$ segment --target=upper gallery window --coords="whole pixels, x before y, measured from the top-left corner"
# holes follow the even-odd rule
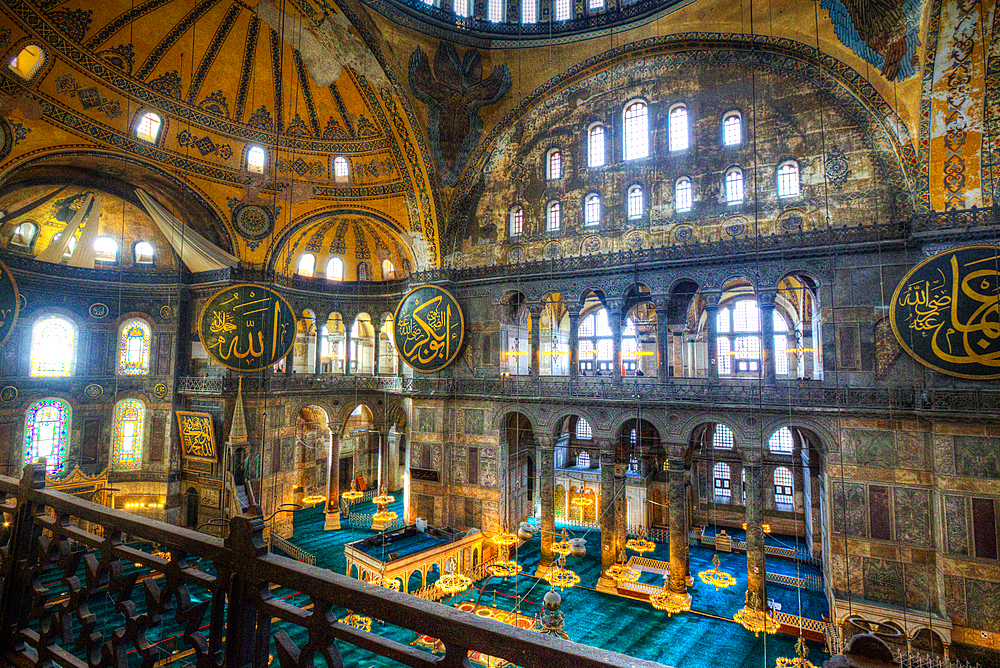
[[[591,167],[599,167],[605,165],[605,129],[603,125],[597,124],[590,128],[588,135],[588,165]]]
[[[691,210],[692,206],[692,184],[689,178],[683,177],[676,182],[675,189],[675,206],[677,212],[686,212]]]
[[[145,408],[142,402],[136,399],[124,399],[116,404],[114,416],[114,434],[112,452],[112,460],[114,468],[121,470],[132,470],[140,468],[142,459],[143,433]]]
[[[488,0],[487,9],[487,18],[493,22],[500,22],[504,20],[504,15],[503,8],[506,0]]]
[[[731,111],[726,113],[723,119],[722,135],[723,139],[723,145],[727,146],[738,145],[742,143],[742,122],[740,113],[737,111]]]
[[[582,440],[591,440],[593,436],[592,429],[588,421],[583,418],[578,418],[576,425],[576,438]]]
[[[669,150],[674,151],[683,150],[689,148],[688,113],[685,105],[677,105],[670,110],[669,117]]]
[[[472,15],[471,7],[471,0],[456,0],[454,4],[456,15],[463,17],[467,17]],[[432,0],[427,4],[431,4]]]
[[[523,208],[519,206],[515,206],[510,210],[509,231],[510,236],[516,236],[522,234],[524,221]]]
[[[39,46],[32,44],[28,44],[9,62],[9,69],[22,78],[29,81],[35,76],[44,64],[46,59],[46,54]]]
[[[744,183],[742,170],[738,167],[733,167],[726,172],[725,179],[725,186],[726,200],[727,204],[732,205],[742,203],[744,199]]]
[[[260,146],[255,145],[250,147],[247,153],[247,171],[256,174],[264,174],[267,161],[267,154],[264,148]]]
[[[799,174],[799,168],[797,162],[790,160],[784,162],[778,167],[777,176],[778,193],[779,197],[790,197],[798,195],[800,191]]]
[[[72,375],[75,354],[75,347],[77,331],[76,327],[70,320],[53,314],[37,321],[32,329],[30,360],[30,375],[34,377],[63,377]]]
[[[731,502],[731,470],[727,463],[719,462],[713,466],[713,477],[714,499],[716,503],[725,503],[727,504]]]
[[[302,255],[298,264],[297,273],[302,276],[307,277],[313,277],[315,266],[315,256],[309,252]]]
[[[118,374],[123,375],[145,375],[149,373],[151,333],[149,325],[141,319],[131,319],[122,324],[119,335]]]
[[[627,107],[624,114],[625,139],[624,144],[624,160],[630,160],[648,157],[649,152],[648,129],[648,107],[645,102],[637,101]]]
[[[546,178],[549,180],[556,180],[562,178],[562,169],[561,152],[557,149],[552,149],[547,153],[546,166]]]
[[[157,140],[162,126],[162,118],[157,114],[147,110],[140,118],[135,130],[135,134],[138,139],[154,144]]]
[[[149,242],[141,241],[136,243],[133,249],[134,259],[134,264],[141,265],[149,265],[154,263],[155,252],[153,247]]]
[[[642,217],[644,209],[643,195],[643,191],[641,186],[637,184],[631,186],[627,192],[627,214],[629,219],[637,219]]]
[[[344,277],[344,264],[342,259],[338,257],[333,257],[328,262],[326,268],[326,277],[330,280],[342,281]]]
[[[589,4],[588,6],[590,11],[599,11],[604,9],[605,5],[605,0],[589,0]]]
[[[561,206],[559,201],[552,201],[547,205],[546,212],[546,227],[547,231],[559,231],[561,224]]]
[[[572,18],[571,13],[571,4],[570,0],[555,0],[555,21],[563,21]]]
[[[95,260],[99,262],[110,263],[114,263],[118,261],[118,253],[119,249],[118,244],[112,237],[103,236],[96,239],[94,247],[96,252],[95,256]]]
[[[522,6],[521,17],[522,23],[531,24],[537,22],[537,16],[538,0],[522,0]]]
[[[794,511],[794,494],[793,479],[791,471],[786,467],[777,467],[774,472],[773,477],[775,506],[776,510],[787,511]]]
[[[394,264],[390,260],[386,259],[387,260],[383,260],[381,267],[382,271],[383,280],[390,280],[396,278],[396,273]]]
[[[25,461],[33,463],[43,456],[47,461],[47,472],[56,473],[62,468],[67,452],[69,441],[71,410],[67,402],[58,398],[46,398],[34,402],[28,409],[25,420]]]
[[[770,438],[768,443],[769,449],[772,453],[789,454],[793,453],[793,439],[792,434],[789,428],[783,427],[775,432]]]
[[[370,281],[370,268],[367,262],[362,261],[358,263],[357,270],[357,281]],[[356,321],[354,326],[358,326],[358,321]]]
[[[585,203],[584,207],[585,213],[585,225],[599,225],[601,216],[601,200],[599,195],[595,193],[590,193],[585,199]]]
[[[30,248],[36,237],[38,231],[38,227],[34,222],[28,221],[24,221],[14,228],[10,244],[22,247]]]
[[[350,166],[348,160],[343,156],[336,156],[333,160],[333,169],[335,182],[340,183],[345,183],[349,180],[350,170]]]
[[[734,435],[730,428],[726,425],[716,423],[712,441],[712,447],[718,449],[734,449]]]

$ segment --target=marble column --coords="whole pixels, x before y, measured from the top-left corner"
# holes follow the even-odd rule
[[[668,315],[667,304],[658,305],[655,312],[657,321],[656,331],[658,362],[658,372],[659,382],[663,383],[668,382],[669,368],[669,342]]]
[[[322,331],[317,319],[315,323],[316,327],[314,353],[314,375],[319,376],[322,371],[322,344],[323,344],[321,332]]]
[[[381,325],[373,322],[374,341],[373,342],[373,368],[372,375],[376,377],[380,375],[380,369],[381,331]]]
[[[669,592],[690,602],[690,595],[687,591],[687,576],[689,569],[689,559],[687,497],[685,489],[685,459],[672,457],[669,459],[668,478],[669,517],[670,537],[670,567]]]
[[[338,433],[332,433],[330,437],[330,444],[328,450],[327,481],[327,494],[325,530],[336,530],[341,528],[340,495],[339,483],[340,457],[340,441]]]
[[[622,374],[621,361],[621,336],[622,314],[619,309],[609,309],[609,325],[612,335],[613,346],[612,351],[613,377],[615,383],[620,383]]]
[[[569,310],[568,314],[570,322],[569,343],[569,376],[571,380],[575,380],[578,376],[579,370],[579,331],[578,333],[580,314],[578,311]]]
[[[551,548],[553,542],[555,529],[554,502],[555,483],[554,476],[554,439],[549,436],[536,436],[536,441],[538,448],[538,487],[540,492],[541,512],[541,553],[538,571],[542,574],[553,561],[555,556]]]
[[[616,540],[615,483],[615,441],[611,439],[599,441],[601,495],[601,504],[599,509],[599,519],[601,535],[601,562],[602,574],[598,582],[598,590],[617,591],[615,582],[603,576],[603,572],[616,563],[617,559]]]
[[[719,294],[715,293],[706,293],[704,296],[706,303],[705,309],[707,314],[706,325],[707,354],[708,362],[708,377],[711,379],[718,379],[719,375],[718,350],[717,339],[717,319]]]
[[[351,335],[352,326],[348,326],[345,321],[345,336],[344,341],[345,345],[344,364],[343,375],[351,375],[351,342],[352,340]]]
[[[285,359],[285,370],[284,374],[287,378],[293,376],[294,372],[295,356],[295,348],[294,344],[289,351]]]
[[[774,350],[774,321],[775,293],[761,291],[758,295],[758,305],[760,310],[761,340],[761,353],[762,377],[765,384],[774,385],[776,381],[776,354],[788,355],[783,351]]]
[[[531,355],[529,372],[532,377],[538,377],[540,374],[540,321],[543,307],[539,306],[533,306],[528,308],[531,318],[530,343]]]
[[[380,430],[378,436],[378,489],[380,493],[384,486],[387,492],[389,488],[389,457],[388,453],[389,443],[389,432]]]
[[[746,479],[745,484],[746,492],[745,521],[747,526],[746,535],[747,552],[748,592],[755,592],[762,610],[765,603],[765,569],[764,536],[761,526],[763,517],[762,471],[760,451],[751,451],[743,453],[743,463]]]

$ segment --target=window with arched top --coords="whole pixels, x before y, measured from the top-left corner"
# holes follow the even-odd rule
[[[599,124],[595,124],[588,130],[588,165],[591,167],[602,167],[605,163],[606,152],[605,145],[605,129],[603,125]]]
[[[561,151],[558,149],[550,149],[546,156],[546,179],[551,180],[557,180],[562,178],[562,168]]]
[[[133,249],[134,257],[134,264],[139,265],[151,265],[154,263],[155,253],[153,246],[149,242],[141,241],[136,243]]]
[[[644,158],[649,155],[648,106],[644,101],[636,101],[629,105],[624,111],[624,160],[630,160]]]
[[[34,377],[66,377],[72,374],[75,364],[77,329],[74,323],[62,316],[52,315],[38,320],[32,328],[30,363],[30,375]]]
[[[668,121],[668,134],[669,150],[673,151],[686,150],[689,146],[688,111],[684,105],[676,105],[670,111]]]
[[[722,142],[724,146],[730,146],[742,144],[742,121],[740,112],[736,111],[731,111],[724,114],[722,125]]]
[[[723,424],[716,424],[712,440],[712,446],[716,449],[726,449],[730,450],[734,448],[734,437],[733,433],[729,427]]]
[[[757,302],[752,296],[727,303],[718,309],[716,333],[719,375],[731,375],[746,372],[759,372],[761,360],[761,313]],[[773,312],[775,374],[781,376],[788,376],[789,370],[786,350],[788,334],[788,324],[777,308]]]
[[[502,22],[504,19],[504,10],[505,0],[487,0],[487,19],[492,22]]]
[[[591,426],[587,420],[583,418],[578,418],[576,424],[575,435],[577,439],[584,440],[590,440],[593,438],[593,434]]]
[[[473,9],[471,0],[455,0],[454,5],[456,15],[462,17],[468,17],[472,15]],[[429,4],[433,4],[434,0],[423,0]]]
[[[793,477],[790,469],[786,467],[777,467],[774,471],[773,477],[775,509],[781,511],[792,512],[795,510]]]
[[[396,273],[394,264],[389,259],[385,259],[381,264],[383,280],[390,280],[396,278]]]
[[[328,262],[326,268],[326,276],[328,280],[342,281],[344,278],[344,263],[342,259],[338,257],[332,257]]]
[[[335,156],[333,159],[333,171],[335,183],[344,183],[348,182],[350,175],[350,167],[348,159],[343,156]]]
[[[10,244],[13,246],[30,249],[36,238],[39,229],[37,224],[32,221],[25,221],[15,227],[11,239]]]
[[[537,22],[538,8],[538,0],[522,0],[521,9],[521,21],[525,24],[533,24]]]
[[[578,330],[578,351],[579,369],[581,375],[613,375],[613,350],[614,342],[607,309],[601,308],[590,312],[580,319]]]
[[[605,0],[589,0],[588,8],[592,12],[603,10],[605,7]]]
[[[693,189],[691,180],[686,177],[679,178],[675,185],[675,207],[677,212],[687,212],[692,209],[693,199]]]
[[[585,198],[584,207],[584,223],[588,226],[594,226],[599,224],[601,219],[601,199],[599,195],[595,193],[591,193]]]
[[[782,162],[777,169],[777,185],[779,197],[793,197],[799,195],[800,191],[799,171],[799,167],[797,162],[793,160]]]
[[[571,4],[571,0],[554,0],[555,9],[554,12],[556,21],[564,21],[572,18]]]
[[[768,444],[770,452],[782,454],[789,454],[793,453],[794,441],[790,428],[783,427],[774,432],[770,438]]]
[[[627,192],[627,213],[628,219],[633,220],[641,218],[644,212],[644,201],[643,190],[641,186],[636,184],[631,186]]]
[[[31,81],[44,65],[47,57],[45,51],[37,45],[33,44],[29,44],[22,48],[20,52],[11,60],[8,66],[10,70],[21,78],[27,81]]]
[[[116,240],[110,237],[104,236],[97,238],[94,244],[95,254],[95,261],[105,263],[116,263],[118,259],[119,246]]]
[[[509,236],[517,236],[523,234],[524,218],[523,208],[519,206],[515,206],[510,209],[509,216]]]
[[[581,451],[577,456],[576,461],[576,466],[583,468],[589,468],[591,465],[591,458],[589,454],[585,451]]]
[[[304,253],[300,258],[297,269],[297,274],[304,277],[310,277],[314,276],[315,264],[316,257],[310,253]]]
[[[24,451],[25,463],[33,463],[43,456],[47,461],[46,469],[50,473],[56,473],[63,468],[67,454],[71,422],[71,408],[67,402],[58,398],[44,398],[31,404],[26,412]]]
[[[246,161],[247,163],[247,169],[248,173],[261,174],[265,172],[267,161],[267,152],[262,146],[254,145],[248,149]]]
[[[547,231],[558,231],[561,226],[561,206],[559,201],[551,201],[546,208],[546,227]]]
[[[119,343],[117,373],[121,375],[145,375],[149,373],[151,337],[151,330],[148,324],[140,319],[131,319],[122,324],[119,331]]]
[[[729,465],[724,462],[717,462],[713,468],[713,479],[714,501],[718,503],[730,504],[732,493],[731,486],[731,473]]]
[[[725,174],[725,194],[727,205],[734,205],[744,202],[744,181],[742,169],[738,167],[731,167]]]
[[[357,281],[371,281],[370,272],[370,268],[367,262],[362,261],[358,263],[357,270]]]
[[[131,398],[119,401],[115,407],[113,425],[112,465],[115,470],[135,470],[140,468],[142,462],[145,414],[145,406],[140,400]]]
[[[139,139],[151,143],[156,143],[158,139],[163,122],[162,117],[156,113],[151,111],[147,111],[141,115],[135,129],[135,136]]]

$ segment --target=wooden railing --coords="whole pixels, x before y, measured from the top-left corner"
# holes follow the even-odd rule
[[[344,663],[337,644],[344,642],[414,668],[468,667],[468,651],[477,651],[526,668],[572,665],[576,668],[620,667],[651,668],[659,664],[542,635],[377,586],[268,552],[263,536],[264,518],[244,513],[231,519],[226,540],[105,507],[45,488],[44,465],[26,465],[22,479],[0,476],[0,513],[11,526],[0,528],[0,664],[86,668],[89,657],[104,665],[154,665],[159,648],[148,639],[165,625],[173,637],[174,650],[196,666],[265,668],[269,664],[306,668],[318,648],[331,666]],[[439,639],[446,651],[443,658],[373,632],[362,631],[339,621],[347,616],[348,610]],[[103,537],[78,527],[84,521],[103,528]],[[145,549],[124,543],[126,535],[151,547]],[[300,648],[291,636],[308,636],[309,646]],[[137,570],[144,579],[142,587],[135,587]],[[278,656],[268,656],[272,639]],[[301,596],[290,598],[281,591],[299,592]],[[115,606],[101,605],[111,596]]]

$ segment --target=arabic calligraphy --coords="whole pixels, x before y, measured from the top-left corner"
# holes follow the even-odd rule
[[[464,338],[464,316],[455,298],[445,290],[433,285],[424,285],[413,289],[404,296],[396,310],[394,321],[394,341],[396,348],[404,362],[417,371],[426,372],[438,371],[449,365],[457,356]]]
[[[203,308],[199,322],[199,336],[208,353],[220,364],[236,371],[255,371],[267,368],[286,356],[294,343],[296,327],[295,315],[288,303],[280,294],[266,287],[250,284],[238,284],[225,289],[212,296]]]
[[[975,379],[1000,378],[1000,246],[966,246],[938,254],[917,265],[898,285],[890,306],[890,319],[895,336],[903,348],[923,365],[949,375]]]
[[[211,414],[181,411],[176,411],[183,456],[190,459],[209,460],[213,462],[216,458],[216,446],[212,418]]]

